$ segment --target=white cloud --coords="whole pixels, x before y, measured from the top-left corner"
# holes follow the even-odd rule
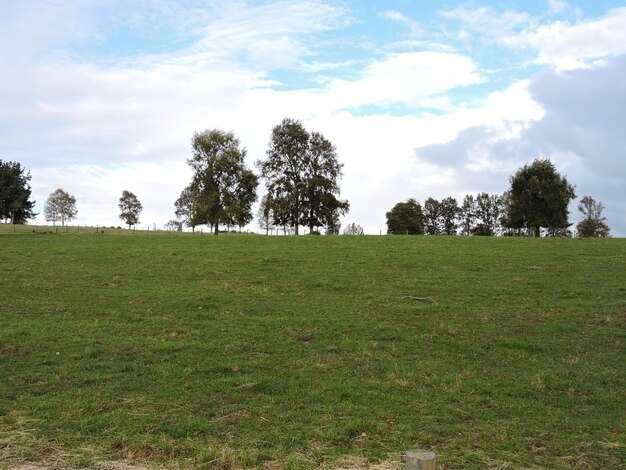
[[[567,1],[559,0],[550,0],[548,1],[550,10],[552,13],[561,13],[567,10],[570,6]]]
[[[490,7],[483,7],[473,8],[462,6],[453,9],[440,12],[440,14],[443,18],[452,19],[461,22],[469,30],[482,35],[494,37],[500,37],[511,32],[519,27],[528,23],[530,16],[528,13],[515,11],[507,11],[499,13]],[[469,33],[464,32],[465,36]]]
[[[420,36],[424,34],[424,32],[422,28],[417,21],[407,16],[401,12],[394,10],[385,10],[382,14],[383,17],[388,20],[397,22],[402,24],[408,27],[410,31],[412,36]]]
[[[602,18],[571,25],[566,22],[556,22],[542,25],[532,26],[517,34],[501,37],[499,41],[502,45],[519,50],[536,50],[535,64],[552,65],[561,70],[568,70],[588,66],[590,60],[618,55],[626,52],[626,7],[611,10]]]
[[[416,108],[426,99],[459,87],[480,83],[483,79],[477,70],[476,65],[469,57],[457,54],[434,52],[407,52],[393,55],[383,60],[375,62],[368,66],[360,79],[352,81],[337,79],[331,82],[325,91],[331,104],[337,109],[350,108],[369,105],[400,104]]]

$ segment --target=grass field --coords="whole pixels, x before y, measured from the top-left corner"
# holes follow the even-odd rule
[[[436,237],[272,237],[249,235],[192,236],[188,234],[93,232],[74,234],[0,234],[0,469],[26,462],[62,468],[107,468],[103,462],[124,462],[154,468],[328,468],[380,462],[399,467],[404,450],[427,447],[438,454],[438,469],[626,468],[626,239],[593,240]],[[436,303],[410,297],[431,297]]]

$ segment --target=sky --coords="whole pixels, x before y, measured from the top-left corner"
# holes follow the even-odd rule
[[[140,227],[161,227],[174,217],[174,202],[191,179],[190,158],[192,133],[215,128],[234,132],[246,149],[249,167],[265,157],[272,128],[285,117],[300,119],[309,131],[320,131],[335,145],[343,168],[341,195],[352,207],[342,223],[359,223],[368,234],[386,233],[385,213],[401,200],[454,197],[460,201],[465,194],[504,193],[515,170],[537,158],[549,158],[576,188],[577,200],[570,205],[570,222],[581,220],[575,202],[586,194],[605,204],[605,215],[615,237],[626,234],[626,1],[509,0],[505,1],[326,0],[0,0],[0,159],[19,162],[31,172],[37,222],[43,223],[43,206],[48,195],[60,187],[77,198],[77,225],[121,226],[117,204],[123,190],[133,191],[143,203]],[[247,228],[259,231],[256,221]]]

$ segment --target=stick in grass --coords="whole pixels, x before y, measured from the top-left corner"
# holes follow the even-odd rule
[[[427,301],[432,303],[437,304],[436,300],[431,297],[423,297],[407,296],[403,296],[402,299],[410,299],[420,301]]]

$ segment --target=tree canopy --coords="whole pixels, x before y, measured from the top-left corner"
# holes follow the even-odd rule
[[[0,159],[0,219],[4,220],[8,219],[15,224],[25,223],[27,220],[36,216],[33,210],[36,201],[30,201],[31,193],[30,181],[31,177],[30,172],[26,172],[19,162],[4,161]]]
[[[257,199],[256,189],[258,185],[258,177],[245,166],[246,150],[241,148],[239,141],[232,132],[227,132],[217,129],[194,133],[192,140],[192,155],[188,162],[194,173],[186,195],[189,221],[194,225],[204,223],[212,225],[216,236],[219,232],[220,224],[244,226],[253,219],[251,206]]]
[[[405,202],[401,202],[397,204],[386,214],[388,234],[406,235],[413,235],[424,234],[424,218],[421,205],[416,200],[411,198]]]
[[[339,216],[348,212],[349,202],[338,198],[340,191],[338,181],[341,177],[343,164],[339,163],[335,147],[319,132],[309,133],[300,121],[286,118],[281,123],[273,128],[265,160],[256,162],[266,183],[266,187],[272,203],[274,218],[277,225],[293,227],[297,236],[300,225],[308,226],[311,233],[320,227],[326,227],[328,233],[339,233]]]
[[[62,226],[64,226],[66,221],[71,221],[77,216],[76,198],[65,191],[61,188],[59,188],[49,195],[44,207],[44,214],[46,220],[55,224],[60,221]]]
[[[519,230],[525,228],[532,229],[536,237],[541,236],[541,228],[559,229],[566,228],[570,225],[568,218],[568,203],[575,198],[575,192],[573,186],[557,172],[555,166],[548,159],[536,159],[532,164],[523,166],[510,179],[511,187],[509,191],[505,216],[503,222],[506,227]]]
[[[119,200],[118,206],[120,210],[120,214],[119,217],[130,227],[139,223],[139,216],[143,208],[141,203],[135,194],[126,190],[124,190]]]

